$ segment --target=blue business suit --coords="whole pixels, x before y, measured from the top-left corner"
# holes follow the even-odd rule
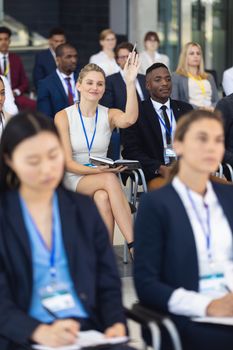
[[[199,283],[199,276],[197,254],[193,232],[190,222],[183,204],[179,196],[171,184],[170,184],[143,197],[139,207],[135,228],[135,254],[134,275],[136,288],[140,301],[151,308],[167,313],[168,311],[168,301],[175,289],[180,287],[197,292]],[[233,339],[233,330],[229,327],[217,326],[205,324],[196,324],[192,322],[186,317],[172,315],[173,318],[177,325],[183,340],[184,349],[192,350],[223,349],[225,350],[232,349]],[[213,187],[233,233],[233,186],[224,185],[213,183]]]
[[[90,317],[90,322],[94,328],[103,330],[116,322],[125,322],[121,301],[120,281],[106,228],[92,200],[88,197],[59,188],[57,192],[61,219],[64,246],[67,256],[70,272],[76,292]],[[12,343],[28,344],[28,339],[34,330],[40,323],[28,315],[32,292],[32,261],[29,238],[24,223],[17,191],[11,191],[1,194],[0,203],[0,321],[0,350],[21,349]]]
[[[38,53],[35,58],[35,62],[33,70],[33,78],[36,89],[38,88],[38,84],[39,80],[41,80],[45,78],[55,70],[57,66],[54,58],[49,48]]]
[[[38,89],[37,108],[40,112],[42,112],[49,117],[53,119],[56,113],[65,108],[69,106],[68,97],[65,91],[61,81],[56,71],[55,71],[44,79],[39,81],[38,85]],[[78,72],[75,72],[74,75],[75,81],[77,78]]]

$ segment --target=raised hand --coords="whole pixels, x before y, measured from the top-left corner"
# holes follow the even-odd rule
[[[140,65],[139,60],[139,56],[134,50],[133,52],[129,54],[127,61],[124,67],[124,75],[126,82],[127,83],[134,82],[137,76],[139,69]]]

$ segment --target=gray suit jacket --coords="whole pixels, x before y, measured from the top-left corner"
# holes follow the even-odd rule
[[[173,73],[172,76],[172,91],[171,98],[174,99],[183,101],[189,103],[189,96],[188,81],[188,77],[175,73]],[[218,92],[213,76],[210,74],[208,74],[208,79],[210,83],[212,92],[212,98],[211,96],[212,106],[216,107],[215,106],[219,99]],[[193,105],[194,109],[196,106]]]

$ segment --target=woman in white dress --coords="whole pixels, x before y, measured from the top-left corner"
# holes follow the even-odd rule
[[[112,130],[116,127],[121,128],[126,128],[135,123],[138,116],[138,106],[135,85],[135,80],[139,69],[138,56],[134,53],[130,55],[124,69],[127,91],[127,100],[125,113],[118,109],[109,109],[98,104],[105,91],[105,78],[103,70],[98,66],[94,64],[88,64],[81,70],[76,87],[80,93],[80,103],[69,107],[57,113],[55,117],[55,122],[60,132],[65,151],[66,159],[66,168],[67,172],[64,181],[66,186],[71,190],[80,192],[87,195],[92,196],[109,231],[111,239],[113,238],[114,222],[116,221],[120,229],[128,244],[130,250],[133,246],[133,235],[132,220],[129,206],[118,179],[115,173],[122,171],[124,167],[118,167],[112,170],[106,166],[91,167],[89,163],[89,155],[106,156]]]
[[[162,63],[166,65],[169,69],[169,57],[166,55],[162,54],[157,51],[160,43],[160,40],[157,33],[152,31],[150,31],[145,34],[144,40],[144,44],[145,50],[140,53],[140,73],[142,74],[146,74],[146,70],[154,63]]]
[[[92,63],[99,65],[104,71],[106,76],[116,73],[119,71],[119,67],[117,63],[116,64],[114,49],[116,45],[116,36],[114,32],[110,29],[106,29],[102,31],[101,32],[99,38],[100,45],[103,49],[98,53],[96,54],[91,56],[89,62]]]

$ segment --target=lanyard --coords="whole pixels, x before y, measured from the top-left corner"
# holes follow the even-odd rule
[[[206,95],[206,90],[203,82],[202,80],[204,79],[194,77],[191,73],[188,73],[188,77],[195,81],[199,87],[201,91],[202,95],[206,96],[204,95]]]
[[[208,205],[204,203],[204,207],[206,211],[207,217],[206,221],[207,225],[207,230],[206,230],[203,222],[199,214],[196,206],[190,192],[189,188],[186,185],[187,194],[190,202],[192,206],[194,212],[199,223],[201,227],[206,240],[206,246],[209,260],[211,260],[212,256],[210,249],[211,230],[210,225],[210,214],[209,207]]]
[[[89,157],[90,155],[91,149],[93,144],[96,133],[97,124],[98,116],[98,107],[96,108],[95,125],[94,131],[92,136],[90,144],[89,142],[86,130],[84,123],[82,114],[80,108],[79,103],[78,105],[78,109],[80,118],[82,125],[83,130],[85,137],[88,150]]]
[[[52,279],[55,279],[56,277],[55,258],[56,249],[55,242],[55,220],[54,205],[53,205],[52,224],[52,244],[51,249],[49,262],[50,268],[50,275]],[[32,217],[30,214],[25,202],[22,199],[22,202],[27,213],[30,221],[33,227],[36,234],[45,250],[49,251],[49,249],[45,242]]]
[[[172,140],[172,130],[173,116],[172,109],[171,111],[171,115],[170,113],[171,117],[170,128],[168,129],[163,119],[159,114],[160,113],[156,113],[156,115],[159,120],[163,126],[166,132],[170,137]]]

